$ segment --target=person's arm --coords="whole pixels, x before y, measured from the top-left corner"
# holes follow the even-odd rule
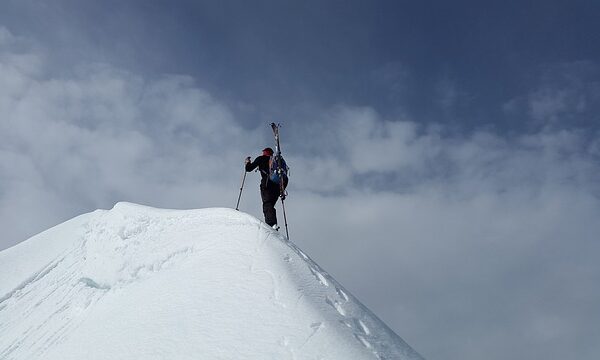
[[[250,172],[252,171],[259,166],[259,158],[261,157],[258,157],[252,162],[250,157],[247,157],[246,160],[245,164],[245,168],[246,172]]]

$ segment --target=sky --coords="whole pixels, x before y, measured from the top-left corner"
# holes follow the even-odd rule
[[[281,123],[282,150],[291,169],[287,207],[291,238],[427,359],[595,359],[600,353],[600,266],[597,261],[600,207],[600,25],[600,4],[593,1],[317,1],[143,1],[5,0],[0,7],[0,250],[77,215],[124,201],[169,208],[235,207],[243,172],[243,159],[274,143],[268,123]],[[246,181],[240,209],[260,218],[259,176],[251,172]]]

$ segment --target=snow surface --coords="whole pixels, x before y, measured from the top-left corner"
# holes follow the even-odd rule
[[[79,216],[0,253],[0,359],[253,359],[422,359],[416,352],[296,246],[262,222],[251,216],[231,209],[161,210],[128,203],[118,203],[112,210],[100,210]]]

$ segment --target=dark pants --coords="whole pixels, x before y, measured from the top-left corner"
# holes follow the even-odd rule
[[[263,211],[266,223],[270,226],[277,224],[277,221],[275,205],[279,197],[280,193],[279,186],[270,182],[268,186],[261,185],[260,189],[263,206]]]

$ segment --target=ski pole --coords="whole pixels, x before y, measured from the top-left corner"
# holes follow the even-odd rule
[[[285,185],[283,179],[284,178],[281,178],[280,187],[280,195],[282,206],[283,213],[284,217],[284,221],[286,232],[286,236],[289,241],[289,231],[288,227],[287,218],[285,207],[285,197],[286,199]],[[281,172],[281,169],[278,170]]]
[[[235,211],[236,210],[239,211],[239,205],[243,189],[247,172],[246,172],[244,168],[244,170],[243,177],[240,189],[240,191],[237,202]]]
[[[284,222],[286,230],[286,236],[289,241],[289,233],[287,220],[285,208],[284,201],[284,199],[283,196],[281,200],[283,212],[284,218]]]

